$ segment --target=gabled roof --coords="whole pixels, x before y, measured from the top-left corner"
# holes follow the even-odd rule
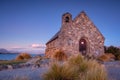
[[[82,15],[80,14],[83,14],[88,17],[88,21],[89,19],[93,24],[94,26],[102,37],[104,39],[105,39],[101,32],[99,30],[90,19],[83,10],[77,17],[75,17],[73,21],[74,21],[80,16]],[[51,42],[58,38],[58,37],[60,33],[60,31],[58,31],[46,44],[46,45]]]
[[[78,13],[78,16],[75,17],[73,21],[75,21],[79,16],[80,18],[81,14],[85,14],[83,15],[87,17],[89,21],[91,21],[94,26],[102,37],[104,40],[105,38],[103,35],[100,31],[92,21],[86,13],[85,11],[81,11],[79,15]]]
[[[45,44],[47,44],[58,38],[58,36],[60,32],[59,30],[50,40]]]

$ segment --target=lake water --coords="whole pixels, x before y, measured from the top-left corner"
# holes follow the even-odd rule
[[[11,60],[16,58],[19,54],[0,54],[0,60]],[[45,54],[30,54],[33,58],[34,56],[39,55],[43,56]]]

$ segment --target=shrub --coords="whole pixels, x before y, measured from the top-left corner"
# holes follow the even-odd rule
[[[64,62],[66,63],[61,65],[59,64],[55,64],[51,66],[47,73],[44,74],[44,79],[47,80],[107,80],[106,76],[106,72],[104,68],[104,66],[103,66],[95,61],[96,60],[90,60],[86,59],[80,55],[75,55],[68,59],[68,61]]]
[[[106,47],[105,45],[104,50],[105,48],[105,53],[112,53],[116,58],[116,60],[120,60],[119,58],[120,54],[120,48],[113,46]]]
[[[16,58],[16,60],[23,60],[30,59],[31,58],[30,54],[26,53],[23,53],[19,54]]]
[[[104,54],[105,55],[102,55],[97,59],[104,62],[106,61],[109,61],[109,57],[108,56]]]
[[[120,60],[120,51],[119,53],[116,53],[115,57],[116,55],[116,60]]]
[[[77,73],[75,73],[74,69],[71,68],[73,67],[69,68],[65,65],[61,65],[57,63],[53,63],[49,70],[47,70],[49,71],[44,74],[44,80],[76,80],[77,76]]]
[[[120,52],[120,49],[114,46],[110,46],[105,49],[105,53],[111,53],[115,54]]]
[[[84,74],[80,73],[81,74],[83,75],[79,75],[80,78],[84,78],[81,80],[107,80],[107,75],[105,69],[103,65],[99,64],[94,60],[89,60],[87,63],[88,67],[86,68],[88,68],[86,72]]]
[[[75,67],[76,68],[76,72],[79,73],[79,78],[82,80],[107,80],[106,77],[106,73],[104,67],[98,63],[94,60],[90,59],[88,59],[90,60],[86,59],[80,55],[76,55],[76,56],[71,57],[68,61],[69,66]]]
[[[23,58],[26,59],[30,59],[31,58],[30,54],[26,53],[21,53],[21,56],[25,57]]]
[[[25,58],[23,56],[19,55],[16,57],[16,60],[23,60]]]
[[[60,61],[67,60],[67,55],[62,51],[60,50],[56,52],[55,53],[53,56],[56,60]]]
[[[115,56],[111,53],[107,53],[103,55],[102,54],[99,58],[98,56],[98,60],[105,62],[106,61],[110,61],[115,59]]]
[[[81,72],[85,72],[87,68],[86,60],[84,60],[84,57],[80,55],[75,55],[71,57],[70,57],[68,61],[69,66],[76,67],[74,68],[79,69],[76,71]]]

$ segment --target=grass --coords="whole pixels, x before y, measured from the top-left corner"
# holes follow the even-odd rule
[[[104,66],[103,66],[95,61],[96,60],[89,60],[84,58],[84,57],[80,55],[76,55],[71,57],[68,59],[69,60],[65,62],[65,64],[54,63],[50,68],[44,75],[44,80],[107,80],[107,77],[106,72],[104,68]]]
[[[51,67],[48,72],[44,74],[44,80],[76,80],[77,76],[77,73],[75,73],[74,69],[70,68],[66,67],[68,66],[57,64],[59,63],[53,63]]]
[[[114,55],[110,53],[107,53],[102,55],[97,59],[104,62],[109,61],[112,59],[115,59],[115,56]]]
[[[28,60],[2,60],[1,62],[0,60],[0,65],[8,65],[17,64],[24,63]]]
[[[105,69],[103,65],[99,64],[94,60],[90,60],[86,62],[86,67],[87,65],[86,70],[83,74],[84,75],[79,75],[80,78],[84,78],[81,80],[107,80],[107,75]],[[82,74],[82,72],[79,73]]]
[[[16,60],[24,60],[32,58],[31,57],[31,55],[27,53],[20,53],[16,58]]]
[[[63,61],[67,60],[67,56],[63,51],[59,50],[55,52],[53,57],[57,60],[59,61]]]

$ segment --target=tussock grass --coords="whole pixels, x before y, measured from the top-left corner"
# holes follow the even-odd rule
[[[77,72],[83,72],[87,70],[88,65],[87,64],[87,60],[84,60],[84,57],[80,55],[75,55],[71,57],[70,57],[68,61],[68,65],[72,67],[75,67],[77,70]]]
[[[20,53],[16,58],[16,60],[26,60],[31,58],[31,55],[27,53]]]
[[[94,60],[91,60],[87,61],[86,65],[87,63],[87,70],[83,73],[80,72],[80,73],[79,77],[83,79],[81,80],[107,80],[107,75],[103,65],[99,64]],[[82,74],[82,75],[81,76],[81,74]]]
[[[104,54],[99,57],[98,56],[98,60],[103,61],[103,62],[110,61],[112,59],[116,60],[115,59],[115,56],[114,55],[110,53],[105,53],[107,54]]]
[[[68,61],[69,66],[75,67],[76,69],[76,73],[79,73],[79,78],[78,76],[79,80],[107,80],[107,75],[103,65],[98,63],[96,60],[90,59],[89,60],[84,58],[83,56],[79,55],[74,55],[76,56],[72,56]]]
[[[48,72],[44,74],[44,80],[76,80],[77,76],[77,73],[74,72],[74,69],[70,68],[69,68],[65,65],[61,65],[57,63],[53,63],[51,67]]]
[[[107,80],[107,77],[106,72],[103,65],[102,65],[98,63],[94,60],[89,60],[84,58],[84,57],[80,55],[76,55],[71,57],[68,59],[69,60],[65,62],[65,64],[54,63],[50,68],[44,75],[44,80]]]
[[[67,56],[63,51],[59,50],[55,52],[53,56],[56,60],[60,61],[64,61],[67,60]]]

